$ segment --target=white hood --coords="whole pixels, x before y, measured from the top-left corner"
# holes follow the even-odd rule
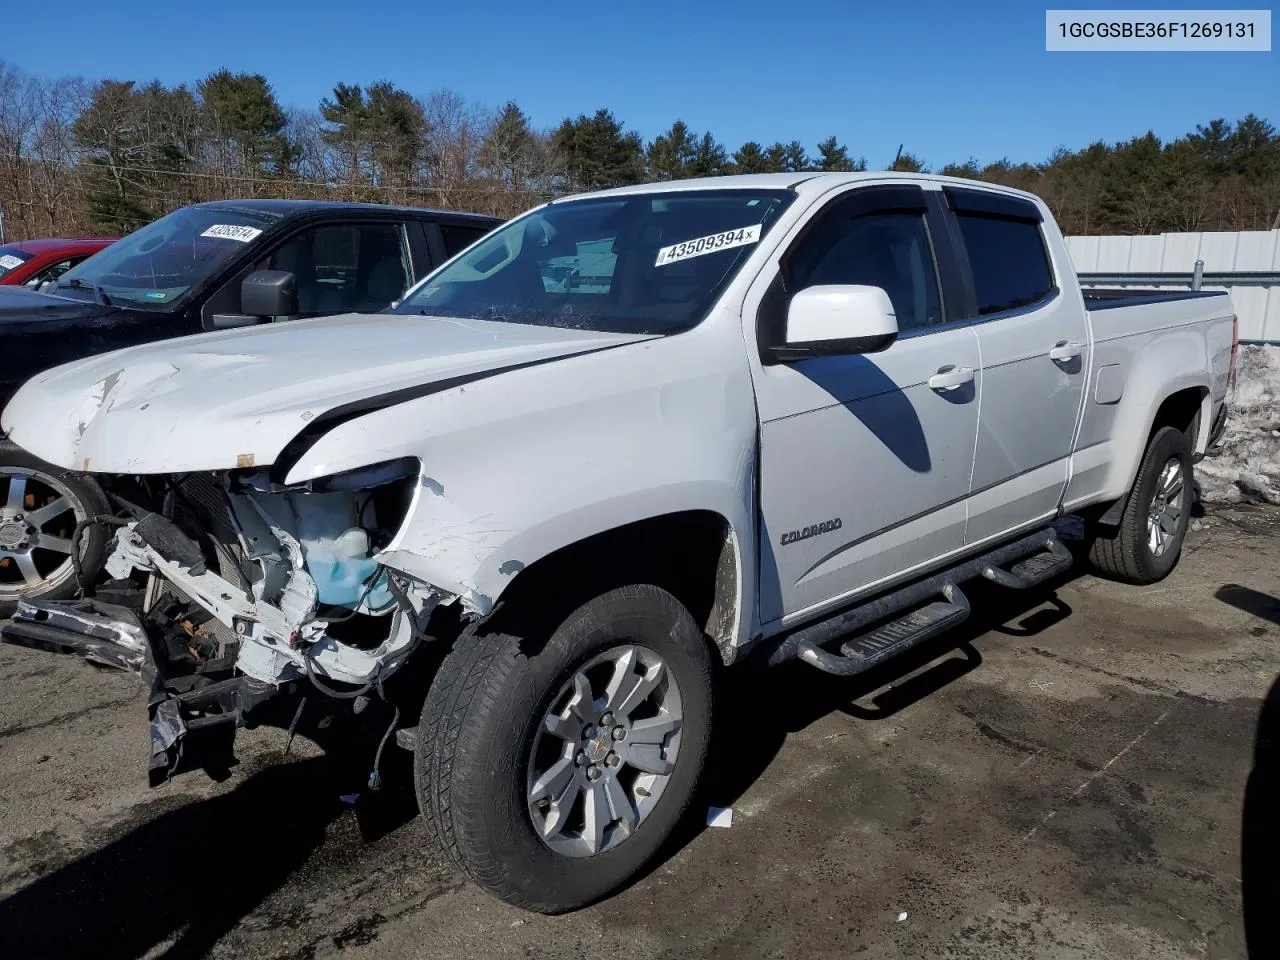
[[[336,407],[398,391],[639,340],[647,337],[475,320],[386,314],[348,315],[203,334],[125,349],[60,366],[35,376],[18,391],[0,416],[0,425],[13,441],[42,459],[70,470],[109,473],[168,473],[268,465],[309,422]]]

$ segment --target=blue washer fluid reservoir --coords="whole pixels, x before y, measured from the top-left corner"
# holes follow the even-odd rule
[[[354,609],[358,606],[367,612],[384,609],[395,601],[384,575],[370,588],[370,579],[376,576],[380,565],[369,556],[370,544],[367,532],[358,525],[351,525],[354,518],[350,494],[298,495],[292,498],[298,539],[303,551],[306,569],[317,586],[319,602]]]

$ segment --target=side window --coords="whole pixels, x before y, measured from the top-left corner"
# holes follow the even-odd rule
[[[833,213],[815,224],[788,258],[788,293],[819,285],[868,285],[883,288],[893,303],[900,330],[921,328],[939,323],[941,318],[939,288],[928,232],[921,211],[869,213],[855,218]]]
[[[440,223],[439,227],[447,256],[451,258],[492,231],[488,228],[463,225],[452,223]]]
[[[74,258],[61,261],[43,268],[25,282],[26,287],[38,288],[43,284],[59,278],[83,258]]]
[[[958,211],[957,218],[972,271],[979,317],[1016,309],[1039,301],[1051,292],[1055,287],[1039,224]]]
[[[318,226],[299,233],[272,252],[263,266],[270,269],[288,270],[296,275],[300,316],[321,316],[349,312],[378,312],[399,299],[411,282],[410,262],[403,225],[394,223],[334,224]]]

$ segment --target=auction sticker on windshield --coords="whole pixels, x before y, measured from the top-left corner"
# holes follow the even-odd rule
[[[10,270],[20,266],[24,262],[21,258],[11,255],[0,256],[0,269],[6,270]]]
[[[239,225],[218,224],[211,226],[201,233],[202,237],[226,239],[247,243],[253,240],[261,234],[262,230],[254,227]]]
[[[658,252],[655,266],[662,266],[679,261],[731,248],[753,244],[759,241],[763,224],[756,224],[745,228],[734,229],[661,248]]]

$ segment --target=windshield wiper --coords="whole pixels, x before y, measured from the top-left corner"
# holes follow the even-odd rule
[[[56,285],[69,287],[75,289],[83,289],[92,291],[100,305],[108,306],[112,305],[108,297],[100,284],[93,282],[87,282],[79,278],[72,278],[65,280],[59,280]]]

